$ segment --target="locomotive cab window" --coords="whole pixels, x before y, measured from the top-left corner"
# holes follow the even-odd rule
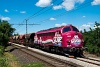
[[[80,31],[76,28],[72,26],[73,31],[79,32]]]
[[[70,31],[71,31],[70,27],[65,27],[67,28],[63,28],[63,33]]]

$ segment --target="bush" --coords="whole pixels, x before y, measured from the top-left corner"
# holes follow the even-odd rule
[[[8,64],[6,63],[7,59],[4,57],[0,57],[0,67],[8,67]]]
[[[5,49],[3,45],[2,47],[0,44],[0,57],[4,55],[4,53]]]
[[[8,60],[4,57],[4,53],[5,49],[3,45],[2,47],[0,44],[0,67],[8,67],[6,61]]]
[[[90,31],[88,31],[84,30],[83,35],[85,43],[84,43],[86,48],[87,46],[88,48],[88,50],[87,51],[94,54],[100,55],[100,26],[99,28],[100,24],[96,22],[95,23],[96,28],[95,29],[91,29],[90,27]]]

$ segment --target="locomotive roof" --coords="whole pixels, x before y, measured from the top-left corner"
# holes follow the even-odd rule
[[[40,32],[51,30],[58,29],[64,27],[64,26],[60,27],[57,27],[51,28],[44,30],[37,31]]]
[[[45,30],[41,30],[36,33],[39,34],[51,32],[55,32],[62,29],[64,27],[66,26],[62,26],[61,27],[57,27],[51,28]],[[69,25],[65,25],[67,26],[71,26]]]

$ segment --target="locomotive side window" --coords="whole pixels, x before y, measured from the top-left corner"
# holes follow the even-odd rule
[[[63,33],[70,31],[71,31],[70,27],[67,27],[63,29]]]
[[[72,26],[73,30],[74,31],[78,32],[80,31],[76,28]]]

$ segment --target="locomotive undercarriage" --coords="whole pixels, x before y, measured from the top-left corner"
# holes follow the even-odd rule
[[[53,45],[46,46],[42,46],[39,44],[34,44],[33,41],[30,41],[30,42],[23,44],[23,45],[31,47],[34,47],[40,49],[46,50],[54,53],[67,54],[72,55],[76,57],[84,57],[83,52],[84,49],[82,48],[72,48],[64,47],[52,46]]]
[[[77,57],[85,57],[83,54],[83,50],[85,49],[81,48],[68,48],[66,47],[64,48],[56,46],[40,46],[38,43],[38,46],[34,46],[37,48],[49,51],[54,53],[67,54]]]
[[[84,48],[63,48],[64,53],[66,53],[72,55],[76,57],[85,57],[83,54],[83,52]]]

